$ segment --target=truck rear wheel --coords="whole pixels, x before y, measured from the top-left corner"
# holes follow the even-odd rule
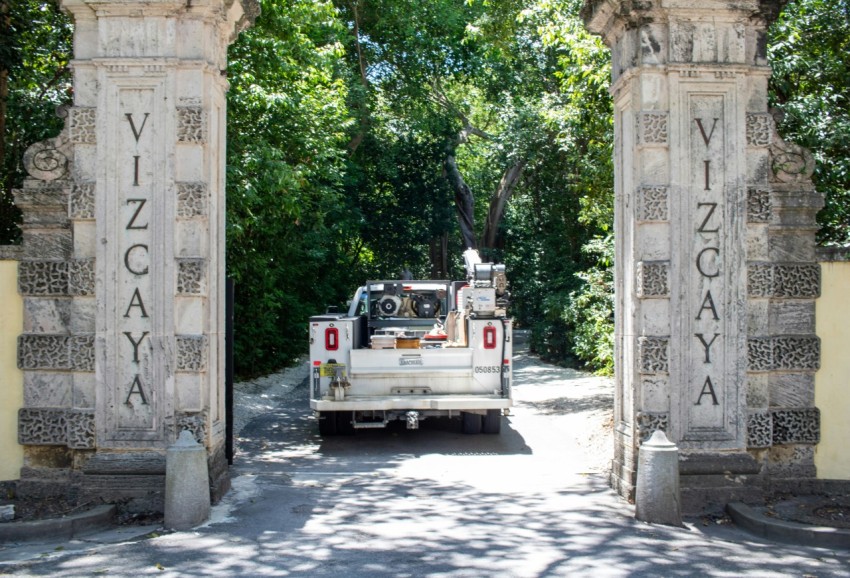
[[[354,416],[354,412],[350,411],[340,411],[336,413],[337,435],[354,435],[355,431],[353,422]]]
[[[324,437],[336,435],[338,432],[336,412],[319,412],[318,419],[320,435]]]
[[[499,434],[501,427],[501,410],[491,408],[483,418],[483,422],[482,429],[484,434]]]
[[[462,412],[461,418],[462,420],[462,430],[464,434],[480,434],[482,430],[482,416],[478,414],[469,412]]]

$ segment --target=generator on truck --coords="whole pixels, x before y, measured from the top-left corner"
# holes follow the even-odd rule
[[[309,319],[310,357],[312,367],[310,405],[318,417],[320,435],[352,435],[356,429],[384,427],[393,420],[405,421],[408,429],[416,429],[423,418],[442,416],[461,419],[464,433],[499,434],[502,413],[511,407],[512,349],[512,320],[506,315],[509,297],[504,264],[482,263],[477,251],[470,249],[464,253],[466,281],[420,280],[370,280],[356,291],[347,312],[314,316]]]

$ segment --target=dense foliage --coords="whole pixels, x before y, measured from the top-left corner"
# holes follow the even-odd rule
[[[779,130],[785,140],[799,144],[812,152],[817,162],[813,179],[819,192],[825,194],[826,206],[817,216],[821,228],[817,236],[820,243],[847,245],[850,241],[850,32],[850,0],[791,0],[770,30],[769,51],[774,73],[770,85],[771,102],[782,114]]]
[[[517,325],[533,329],[532,347],[552,361],[579,363],[605,373],[613,367],[613,229],[612,105],[607,92],[611,57],[599,39],[586,32],[578,16],[580,0],[264,0],[261,17],[230,49],[228,74],[227,267],[236,284],[236,369],[243,377],[280,368],[304,351],[307,341],[306,318],[332,304],[343,305],[356,285],[369,278],[397,277],[404,269],[424,278],[461,276],[461,252],[476,245],[486,258],[507,263]],[[776,71],[771,82],[771,104],[784,114],[780,129],[787,139],[811,149],[818,161],[815,181],[828,200],[820,215],[822,243],[850,243],[850,152],[848,0],[792,0],[770,31],[769,50]],[[22,183],[22,152],[32,143],[57,133],[62,123],[52,110],[70,99],[69,56],[70,25],[53,0],[0,0],[0,243],[14,242],[19,234],[9,191]]]
[[[459,277],[462,250],[477,245],[485,256],[510,264],[517,323],[535,328],[537,348],[555,361],[573,357],[574,342],[590,342],[600,327],[585,324],[575,314],[586,300],[580,273],[598,261],[582,248],[596,236],[611,233],[611,105],[607,94],[608,54],[598,39],[585,32],[577,16],[580,1],[499,2],[436,0],[426,3],[399,0],[337,1],[333,3],[265,2],[263,17],[231,49],[228,267],[237,280],[237,326],[252,337],[237,344],[239,368],[245,374],[281,366],[306,341],[304,319],[327,304],[342,301],[359,280],[395,277],[405,269],[417,277]],[[608,367],[610,356],[580,352],[577,356],[598,367]]]
[[[0,244],[18,243],[21,235],[17,225],[20,219],[19,211],[13,206],[12,189],[21,186],[24,175],[22,160],[24,151],[33,143],[55,135],[62,129],[62,121],[56,113],[57,107],[71,101],[71,78],[67,64],[71,55],[71,24],[55,3],[43,0],[0,0]]]
[[[231,48],[228,75],[231,86],[228,96],[227,231],[227,269],[236,286],[235,324],[238,337],[235,343],[236,370],[242,374],[255,374],[282,367],[303,350],[307,341],[306,317],[343,298],[339,291],[351,282],[348,265],[355,259],[353,247],[357,244],[356,217],[349,211],[341,194],[345,161],[343,151],[349,120],[346,105],[346,82],[337,72],[342,51],[338,38],[341,31],[330,3],[302,0],[281,3],[270,0],[263,3],[262,16]]]

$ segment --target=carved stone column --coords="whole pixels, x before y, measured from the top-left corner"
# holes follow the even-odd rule
[[[212,497],[217,498],[229,485],[224,449],[223,358],[225,95],[226,48],[259,12],[256,0],[113,0],[61,0],[74,19],[74,97],[62,135],[31,147],[24,161],[31,176],[15,199],[25,214],[23,253],[18,286],[25,299],[25,333],[19,339],[19,364],[25,372],[25,408],[20,411],[19,442],[26,446],[26,462],[19,487],[24,498],[53,494],[76,500],[129,498],[136,508],[162,508],[165,450],[183,429],[190,429],[209,452]]]
[[[814,215],[823,202],[810,186],[811,156],[800,148],[782,142],[767,109],[766,29],[783,4],[782,0],[705,1],[664,0],[589,0],[582,11],[586,25],[612,48],[612,92],[615,107],[616,357],[616,445],[612,484],[625,496],[633,496],[637,450],[655,429],[663,429],[681,450],[680,467],[685,511],[722,507],[729,499],[759,499],[771,482],[814,478],[812,454],[820,420],[813,404],[813,375],[818,366],[819,344],[814,332],[814,298],[819,294],[819,271],[814,254]]]

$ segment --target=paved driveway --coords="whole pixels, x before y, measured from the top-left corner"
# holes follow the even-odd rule
[[[17,574],[64,576],[477,576],[850,576],[848,553],[761,542],[728,525],[718,525],[712,520],[690,520],[687,528],[658,527],[634,521],[633,510],[607,487],[604,473],[611,453],[610,430],[612,387],[609,381],[543,364],[521,352],[515,361],[516,409],[503,421],[501,436],[464,436],[455,422],[424,420],[419,430],[396,429],[359,431],[356,436],[322,439],[307,405],[307,384],[279,390],[271,401],[275,409],[251,420],[242,432],[231,492],[215,510],[212,522],[199,529],[121,545],[98,545],[74,554],[49,553],[46,559],[12,569]]]

